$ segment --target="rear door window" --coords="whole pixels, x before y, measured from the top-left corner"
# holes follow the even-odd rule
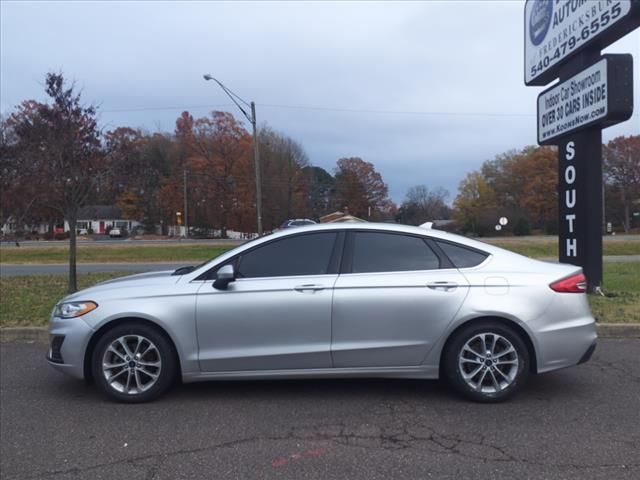
[[[407,235],[376,232],[354,232],[352,273],[412,271],[438,269],[440,265],[438,257],[421,238]]]

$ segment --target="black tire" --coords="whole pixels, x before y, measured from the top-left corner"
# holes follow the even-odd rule
[[[127,403],[140,403],[152,401],[158,398],[171,386],[175,379],[178,365],[170,342],[161,332],[154,328],[141,323],[132,323],[117,326],[106,332],[96,344],[91,359],[91,368],[94,381],[101,391],[109,397],[117,401]],[[123,339],[132,354],[139,337],[145,339],[140,342],[140,353],[149,347],[144,357],[131,357],[127,355],[123,344],[117,340]],[[127,367],[116,367],[105,372],[103,361],[106,357],[110,363],[123,362]],[[138,389],[131,383],[126,383],[125,379],[130,379],[133,383],[137,382],[142,388]],[[113,350],[106,351],[116,342],[117,355]],[[112,382],[107,381],[106,375],[110,375]],[[159,366],[152,365],[159,362]]]
[[[529,375],[530,361],[528,350],[519,333],[512,328],[499,322],[489,321],[469,325],[456,332],[447,344],[443,357],[443,372],[450,385],[461,394],[470,400],[487,403],[501,402],[509,398],[524,386]],[[480,352],[483,333],[487,346],[484,352]],[[496,339],[497,344],[493,343],[495,353],[489,354],[492,339]],[[480,369],[476,376],[465,379],[463,373],[470,375]],[[482,357],[470,353],[471,351],[482,353]],[[463,350],[466,344],[471,350]],[[508,348],[513,347],[513,352]]]

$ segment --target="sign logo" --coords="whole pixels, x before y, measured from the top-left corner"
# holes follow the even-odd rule
[[[529,35],[532,43],[536,46],[540,45],[546,37],[550,27],[553,15],[553,0],[539,0],[534,1],[529,20]]]

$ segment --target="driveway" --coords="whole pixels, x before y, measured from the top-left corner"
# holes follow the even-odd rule
[[[437,381],[391,380],[349,380],[224,382],[178,386],[154,404],[123,405],[104,400],[93,387],[58,374],[44,363],[45,345],[30,344],[0,344],[0,466],[3,479],[238,479],[440,479],[493,478],[640,479],[640,340],[601,340],[591,363],[531,379],[529,386],[510,402],[497,405],[472,404],[460,399]]]

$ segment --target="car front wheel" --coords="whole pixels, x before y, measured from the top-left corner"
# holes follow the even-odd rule
[[[98,342],[92,356],[92,373],[97,385],[105,394],[118,401],[129,403],[147,402],[157,398],[170,386],[175,376],[176,366],[171,346],[165,336],[153,328],[143,324],[119,325],[107,332]]]
[[[500,402],[511,396],[524,385],[529,371],[529,355],[525,344],[520,336],[514,329],[497,322],[487,322],[464,328],[453,337],[445,352],[443,370],[450,384],[458,391],[471,400],[482,402]]]

